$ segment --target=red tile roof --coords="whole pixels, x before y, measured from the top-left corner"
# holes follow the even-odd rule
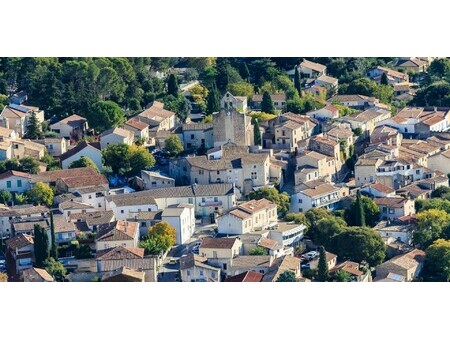
[[[260,273],[252,271],[247,271],[240,274],[230,277],[226,278],[224,282],[261,282],[263,278],[264,275]]]

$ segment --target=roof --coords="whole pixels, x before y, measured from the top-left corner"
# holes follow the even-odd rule
[[[395,196],[397,197],[384,197],[374,198],[375,203],[378,205],[387,206],[391,208],[403,208],[405,204],[408,200],[407,198],[399,196]]]
[[[153,171],[141,170],[141,177],[143,172],[144,173],[149,176],[151,177],[165,179],[174,180],[174,178],[170,177],[159,172]]]
[[[252,200],[241,204],[228,210],[226,214],[230,214],[241,219],[246,219],[251,217],[254,213],[264,209],[277,207],[275,203],[263,198],[259,200]]]
[[[133,240],[137,232],[138,228],[138,222],[119,220],[112,222],[109,224],[100,225],[98,231],[96,238],[96,241],[114,241],[129,240]]]
[[[260,256],[252,255],[242,255],[233,259],[233,262],[232,267],[235,268],[247,268],[262,267],[266,267],[266,268],[270,267],[272,262],[271,260],[271,256],[265,255],[258,255]]]
[[[341,139],[345,139],[349,138],[353,136],[353,131],[349,128],[339,128],[337,127],[332,129],[325,133],[329,136],[335,137]]]
[[[109,185],[109,183],[106,177],[102,174],[100,174],[96,173],[96,174],[81,176],[77,176],[58,179],[65,183],[65,185],[69,188],[74,188],[89,187],[103,185]]]
[[[369,187],[370,187],[378,191],[385,193],[391,193],[395,192],[395,190],[383,184],[377,182],[369,185]]]
[[[164,217],[179,217],[184,212],[185,208],[184,207],[180,207],[176,206],[178,207],[171,207],[165,208],[162,212],[161,216]]]
[[[405,269],[410,269],[416,267],[420,264],[424,262],[426,254],[424,251],[418,249],[414,249],[414,250],[404,254],[396,256],[389,260],[381,264],[381,266],[389,264],[393,264]]]
[[[303,60],[304,61],[300,63],[300,66],[303,67],[311,69],[318,72],[322,72],[326,70],[326,66],[325,66],[321,64],[312,62],[313,61]]]
[[[346,261],[341,263],[335,266],[334,268],[330,269],[330,273],[333,273],[340,270],[346,271],[348,273],[355,276],[361,276],[364,274],[363,272],[359,270],[359,264],[351,261]]]
[[[264,276],[262,282],[276,282],[281,274],[285,272],[285,271],[289,271],[296,272],[300,270],[300,259],[296,257],[292,256],[282,256],[284,257],[277,258]]]
[[[247,271],[231,277],[226,278],[223,282],[261,282],[264,276],[263,274],[257,272],[251,271]]]
[[[342,118],[344,120],[356,121],[358,122],[365,123],[375,119],[380,116],[387,115],[391,116],[389,115],[393,114],[389,111],[384,109],[367,109],[367,110],[349,115]]]
[[[61,155],[60,158],[61,161],[64,161],[69,158],[78,153],[82,150],[88,147],[95,149],[99,152],[101,152],[100,148],[100,144],[99,142],[89,143],[85,141],[80,141],[77,145]],[[76,168],[79,169],[83,169],[81,168]]]
[[[227,237],[221,238],[210,238],[208,237],[203,239],[201,245],[200,244],[200,249],[232,249],[238,239],[236,238],[225,238]]]
[[[313,188],[301,191],[301,193],[307,196],[312,197],[316,197],[322,195],[328,194],[330,193],[339,191],[339,188],[336,187],[328,183],[324,183],[322,184],[317,186]]]
[[[166,188],[154,189],[146,191],[147,194],[151,195],[153,199],[164,198],[189,197],[216,196],[223,196],[227,195],[234,194],[234,188],[233,184],[223,183],[219,184],[211,184],[199,185],[201,184],[186,186],[168,187]]]
[[[287,128],[292,130],[296,130],[297,129],[302,128],[303,124],[301,124],[295,121],[290,120],[286,120],[288,121],[285,121],[279,125],[276,126],[276,128],[278,128],[282,127]]]
[[[68,200],[66,201],[64,201],[59,204],[59,208],[63,210],[76,209],[93,209],[93,207],[89,204]]]
[[[84,124],[87,120],[87,119],[76,114],[73,114],[63,119],[58,122],[57,123],[61,124],[66,124],[72,127],[77,127]],[[51,125],[57,124],[55,123]]]
[[[0,127],[0,136],[7,137],[9,137],[11,134],[12,133],[16,132],[15,131],[4,127]]]
[[[83,220],[84,221],[89,225],[97,225],[110,223],[113,218],[114,220],[114,212],[111,210],[106,210],[104,211],[96,211],[80,213],[71,213],[70,217],[71,221]]]
[[[115,205],[119,207],[121,206],[140,205],[156,205],[155,199],[154,197],[153,190],[146,190],[144,191],[114,195],[110,195],[105,198],[109,202],[114,202]]]
[[[54,280],[52,276],[44,269],[32,267],[31,268],[25,269],[23,272],[24,281],[29,282],[54,282]]]
[[[328,103],[339,102],[359,101],[375,102],[377,99],[373,97],[370,97],[362,95],[355,94],[352,94],[348,95],[336,95],[327,100]]]
[[[160,122],[164,119],[168,118],[175,115],[175,113],[171,111],[163,109],[164,104],[160,102],[156,101],[155,100],[151,107],[145,110],[138,115],[139,116]]]
[[[14,117],[25,118],[25,117],[27,114],[21,111],[14,109],[13,109],[9,106],[5,106],[1,114],[2,116],[7,117]]]
[[[143,282],[145,277],[145,272],[143,271],[139,271],[125,267],[121,267],[121,268],[105,273],[102,277],[101,281],[104,282]]]
[[[142,248],[129,248],[121,246],[116,246],[118,247],[110,248],[103,250],[97,251],[96,259],[101,260],[119,260],[130,259],[143,258],[145,250]]]
[[[90,167],[83,167],[85,168],[64,169],[45,172],[42,172],[31,176],[31,183],[35,183],[39,182],[50,183],[56,182],[59,179],[73,177],[80,177],[85,176],[98,175],[97,169]]]
[[[21,233],[21,234],[15,236],[7,240],[6,239],[6,243],[7,247],[13,250],[20,249],[29,245],[33,245],[34,244],[34,240],[32,236],[25,234]]]
[[[278,249],[280,246],[278,242],[272,239],[264,237],[263,237],[259,240],[258,245],[258,246],[271,250]]]
[[[127,120],[125,123],[127,126],[137,130],[143,130],[149,127],[148,126],[146,123],[142,122],[138,119],[137,118],[134,118]]]
[[[387,75],[394,77],[398,77],[404,79],[405,79],[409,76],[407,74],[397,71],[394,70],[389,68],[378,66],[376,68],[386,73],[387,73]]]
[[[242,153],[237,152],[231,153],[224,150],[223,158],[217,159],[210,159],[206,156],[191,156],[185,158],[186,162],[195,167],[207,170],[225,170],[235,168],[240,168],[246,164],[261,164],[265,162],[269,158],[269,154],[265,153]]]
[[[340,144],[336,141],[332,139],[330,139],[320,136],[316,135],[311,138],[311,141],[315,141],[316,142],[321,143],[332,146],[334,147],[339,145]]]
[[[182,130],[184,131],[186,131],[191,130],[189,131],[198,130],[205,130],[214,128],[212,123],[190,123],[188,124],[183,124],[182,126]]]
[[[285,101],[286,99],[286,97],[285,93],[280,93],[278,94],[270,94],[272,101]],[[256,102],[262,102],[262,99],[263,95],[258,94],[254,94],[252,97],[251,101]]]
[[[19,216],[36,214],[40,214],[48,212],[50,210],[45,206],[44,206],[22,205],[18,205],[13,207],[8,208],[0,209],[0,216],[4,216],[3,217],[7,216],[12,217]]]
[[[107,130],[100,134],[100,138],[113,134],[120,136],[124,138],[132,138],[134,137],[134,133],[131,131],[130,130],[119,127],[115,127]]]
[[[62,214],[55,214],[53,215],[54,229],[55,233],[74,232],[75,232],[75,224],[68,221],[65,218]]]
[[[194,267],[194,266],[219,272],[220,270],[219,268],[211,266],[207,264],[207,259],[206,257],[202,257],[198,255],[190,253],[189,253],[185,256],[181,257],[179,261],[180,263],[180,270],[183,270],[188,269]]]
[[[315,80],[331,84],[333,85],[338,82],[338,79],[335,78],[330,76],[324,75],[322,75]]]
[[[0,180],[12,177],[13,176],[15,176],[30,179],[31,175],[28,173],[23,172],[14,170],[9,170],[5,172],[0,174]]]
[[[25,232],[29,232],[34,230],[34,225],[38,225],[42,228],[47,229],[49,228],[49,223],[45,220],[39,219],[41,220],[31,220],[15,222],[12,225],[15,231],[18,232],[22,231]]]

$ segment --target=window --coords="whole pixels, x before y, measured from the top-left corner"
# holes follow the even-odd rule
[[[214,202],[218,202],[218,200],[219,202],[218,197],[214,197]]]
[[[188,198],[188,202],[189,204],[193,204],[193,198]]]
[[[187,270],[187,276],[190,276],[190,270]]]
[[[17,180],[17,187],[22,187],[22,180],[18,179],[20,180]]]
[[[49,147],[50,150],[53,150],[53,144],[50,144]]]
[[[152,187],[153,186],[156,186],[157,182],[151,182]]]
[[[204,276],[204,271],[202,270],[199,271],[200,275],[200,276]]]
[[[125,213],[124,212],[123,208],[121,211],[121,214]]]
[[[420,174],[420,170],[416,170],[416,174]]]
[[[202,169],[200,170],[199,171],[199,175],[203,175],[204,174],[204,170]]]
[[[298,203],[302,203],[302,199],[300,199],[299,198]]]
[[[223,263],[223,270],[227,270],[227,264],[225,263]]]
[[[191,139],[194,139],[195,135],[194,137],[194,134],[191,134]]]
[[[285,130],[282,130],[282,136],[285,136]]]
[[[220,173],[220,171],[217,171],[217,175],[221,174]]]
[[[101,203],[98,203],[98,206],[99,208],[102,207]]]
[[[260,270],[258,271],[262,274],[264,274],[264,270]]]
[[[211,277],[214,278],[216,278],[216,274],[213,270],[211,273]]]
[[[11,184],[12,186],[11,182],[12,181],[7,181],[7,188],[11,188]]]
[[[89,194],[88,199],[92,199],[92,195],[90,195]]]
[[[257,173],[256,172],[252,172],[251,174],[251,178],[253,179],[257,179]]]

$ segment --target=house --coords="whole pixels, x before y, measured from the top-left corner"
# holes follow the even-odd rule
[[[317,78],[321,76],[322,75],[326,75],[326,67],[327,66],[307,60],[304,59],[297,67],[298,67],[298,71],[301,78]],[[289,71],[288,70],[288,75],[293,78],[295,74],[295,68]]]
[[[380,279],[377,278],[373,281],[376,282],[405,282],[405,277],[391,272],[384,278],[380,278]]]
[[[104,210],[106,209],[106,201],[105,199],[109,192],[107,183],[101,184],[103,178],[94,184],[96,185],[83,187],[79,187],[71,188],[73,198],[71,200],[80,202],[91,206],[97,209]]]
[[[382,121],[390,118],[392,113],[388,110],[379,108],[372,108],[362,111],[364,112],[359,112],[340,118],[341,121],[345,122],[350,124],[352,129],[354,130],[359,128],[363,133],[368,138],[377,125]]]
[[[406,282],[410,282],[418,277],[423,267],[424,260],[426,255],[424,251],[417,249],[416,249],[404,254],[396,256],[389,260],[376,267],[376,278],[374,281],[385,278],[389,273],[393,273],[404,277]]]
[[[128,219],[126,220],[138,222],[139,224],[139,234],[140,238],[147,236],[149,230],[152,226],[161,221],[162,221],[162,210],[157,210],[159,211],[142,211],[138,213],[132,219]]]
[[[377,170],[379,166],[383,163],[383,160],[378,158],[359,158],[355,166],[355,182],[357,186],[361,186],[370,183],[374,183],[376,179]]]
[[[157,261],[155,257],[151,256],[144,256],[144,249],[135,247],[133,248],[120,246],[112,247],[97,251],[96,256],[97,268],[97,272],[103,275],[110,272],[115,271],[118,269],[125,268],[131,269],[136,271],[145,272],[144,281],[147,282],[157,282]]]
[[[23,277],[23,281],[26,282],[54,282],[54,278],[44,269],[34,267],[30,267],[22,271]]]
[[[33,141],[35,142],[44,145],[46,148],[48,153],[53,156],[60,156],[65,153],[68,149],[70,144],[68,140],[62,137],[58,138],[54,137],[56,138],[46,138]]]
[[[77,145],[61,155],[59,158],[63,169],[68,169],[71,163],[78,160],[82,157],[85,157],[90,159],[94,162],[98,169],[98,170],[102,170],[103,166],[102,159],[102,155],[100,142],[96,142],[90,143],[86,141],[81,141]]]
[[[377,82],[380,83],[382,75],[382,74],[386,74],[389,85],[393,86],[396,84],[400,83],[409,82],[409,77],[407,74],[400,72],[394,70],[389,68],[378,66],[370,69],[367,73],[367,77],[368,77]]]
[[[414,201],[404,197],[400,196],[396,196],[394,197],[383,197],[375,198],[374,201],[378,206],[380,210],[380,219],[387,220],[391,220],[405,216],[411,215],[415,213]]]
[[[180,273],[182,282],[221,282],[221,269],[207,264],[207,257],[203,257],[190,253],[185,256],[180,258]]]
[[[301,278],[300,263],[301,262],[299,258],[292,256],[282,256],[284,257],[277,258],[266,271],[262,280],[262,282],[277,282],[280,275],[287,271],[292,271],[297,279]]]
[[[288,250],[284,250],[283,245],[272,239],[267,237],[270,231],[260,231],[262,232],[257,232],[238,235],[236,237],[240,239],[242,243],[241,255],[251,255],[252,251],[258,248],[263,250],[265,254],[276,257],[280,257],[285,255]]]
[[[340,163],[341,165],[340,156],[340,144],[338,141],[324,137],[322,133],[321,135],[316,135],[310,138],[308,146],[309,150],[317,152],[333,158],[336,160],[337,170],[340,170]]]
[[[105,191],[108,189],[109,183],[107,179],[103,174],[95,173],[95,174],[78,177],[73,177],[59,178],[55,183],[56,191],[60,193],[73,192],[85,188],[91,188],[95,187],[99,191]]]
[[[448,187],[449,185],[448,177],[445,175],[436,175],[436,176],[424,179],[414,182],[409,185],[405,186],[402,188],[397,190],[397,195],[403,195],[412,199],[426,199],[430,198],[433,191],[440,187]]]
[[[148,128],[157,131],[167,131],[172,130],[175,126],[175,121],[176,115],[174,112],[164,109],[164,103],[158,101],[154,101],[151,107],[145,110],[139,114],[135,117],[140,121],[145,123],[150,127]]]
[[[285,93],[281,93],[279,94],[271,94],[270,97],[274,105],[275,109],[281,110],[281,109],[285,107],[286,103],[286,97]],[[258,94],[254,94],[251,99],[250,104],[250,108],[255,111],[260,111],[261,109],[262,99],[263,95]]]
[[[159,172],[143,170],[141,170],[141,177],[143,181],[145,190],[155,189],[169,187],[174,187],[175,185],[175,179],[171,177],[165,175]]]
[[[305,212],[312,208],[319,207],[324,207],[327,209],[334,210],[337,206],[343,194],[348,195],[348,189],[340,188],[329,183],[319,182],[310,186],[306,184],[301,190],[291,195],[291,203],[290,208],[291,212]],[[347,192],[340,191],[342,190],[347,190]]]
[[[134,133],[130,130],[119,127],[115,127],[105,131],[100,135],[100,140],[101,150],[106,149],[110,145],[116,145],[121,144],[132,145],[134,140]]]
[[[31,179],[30,183],[33,187],[33,185],[38,182],[42,182],[54,187],[59,179],[75,177],[82,177],[96,175],[98,174],[97,170],[93,168],[89,167],[83,167],[85,168],[64,169],[45,172],[41,172],[37,174],[31,175]]]
[[[403,138],[401,133],[398,130],[385,125],[380,125],[373,129],[372,133],[370,135],[370,144],[378,144],[380,143],[388,145],[396,146],[400,146]]]
[[[14,236],[12,227],[14,223],[30,222],[32,223],[29,227],[32,229],[34,224],[32,222],[38,220],[47,219],[49,209],[44,206],[22,205],[16,205],[18,206],[0,208],[0,238],[10,237]]]
[[[429,169],[433,170],[437,170],[444,173],[448,173],[450,170],[450,150],[447,150],[429,157],[427,160],[428,166]]]
[[[24,270],[32,267],[32,263],[34,260],[34,240],[32,236],[22,233],[6,240],[6,247],[7,251],[6,253],[7,263],[14,275],[20,276],[21,272]]]
[[[194,233],[195,229],[195,217],[194,206],[191,204],[179,204],[173,205],[163,210],[161,217],[162,221],[168,222],[171,226],[175,228],[176,232],[176,244],[179,245],[186,243],[191,237]]]
[[[335,275],[339,271],[345,271],[350,277],[350,282],[369,282],[372,280],[369,268],[365,271],[363,267],[360,267],[360,264],[352,261],[347,260],[337,265],[333,268],[329,270],[330,275]]]
[[[395,190],[392,188],[383,184],[376,182],[374,183],[370,183],[362,186],[360,190],[362,194],[363,193],[366,194],[372,197],[391,197],[395,196]]]
[[[6,128],[0,126],[0,138],[1,140],[5,139],[9,139],[14,140],[19,138],[15,130]]]
[[[277,258],[273,256],[267,255],[258,256],[250,255],[243,255],[234,258],[227,267],[226,273],[223,268],[221,272],[225,272],[226,277],[237,275],[247,271],[252,271],[257,272],[262,274],[266,274]]]
[[[135,140],[140,139],[146,140],[145,143],[146,145],[149,141],[149,125],[141,121],[137,118],[133,118],[128,120],[120,127],[122,128],[133,132],[134,134],[134,138]]]
[[[137,248],[138,244],[139,234],[138,223],[129,221],[118,220],[104,225],[100,225],[96,237],[96,250],[98,251],[116,247],[121,246],[128,248]]]
[[[199,254],[201,257],[205,257],[212,260],[217,259],[223,259],[230,260],[235,257],[239,256],[242,248],[242,243],[239,238],[228,238],[230,237],[214,238],[207,237],[203,239],[199,248]]]
[[[97,210],[97,211],[75,213],[71,213],[68,220],[75,224],[76,230],[75,228],[76,233],[81,232],[97,232],[99,226],[105,224],[109,224],[116,220],[116,219],[112,210],[108,210],[102,211]]]
[[[221,103],[223,108],[218,112],[213,113],[213,130],[214,146],[219,146],[228,142],[231,142],[240,146],[246,146],[253,145],[254,142],[253,137],[253,127],[251,124],[251,117],[245,114],[246,108],[246,97],[244,103],[240,98],[232,96],[231,94],[227,92],[222,99]]]
[[[39,161],[45,154],[46,148],[44,145],[28,140],[13,140],[5,139],[0,143],[3,150],[1,155],[0,153],[0,158],[7,159],[15,158],[17,159],[21,159],[25,157],[31,157]]]
[[[50,130],[58,135],[58,136],[70,139],[74,138],[77,139],[81,139],[84,135],[88,128],[88,124],[87,119],[78,115],[73,114],[55,123],[50,125]]]
[[[312,118],[319,119],[319,120],[332,119],[339,118],[339,109],[338,107],[331,104],[328,104],[328,105],[320,109],[319,109],[312,111],[306,113],[306,115]]]
[[[213,136],[214,124],[212,123],[191,123],[187,124],[182,124],[182,137],[184,145],[184,149],[195,149],[202,148],[209,149],[214,147],[214,134]]]
[[[335,93],[337,92],[338,84],[338,79],[330,76],[325,75],[321,75],[315,79],[314,84],[326,88],[328,93]]]
[[[333,269],[336,265],[337,261],[337,255],[334,254],[329,252],[326,252],[326,260],[328,268],[328,270],[329,270]],[[309,263],[310,269],[318,269],[319,263],[319,257],[317,257],[307,262]]]
[[[12,170],[8,170],[0,175],[0,190],[5,190],[10,192],[24,193],[30,190],[30,185],[31,175],[20,171]]]
[[[16,133],[18,137],[23,137],[27,132],[27,128],[30,117],[34,114],[38,121],[38,122],[42,123],[44,120],[44,111],[39,109],[38,107],[27,106],[20,104],[20,105],[12,103],[3,108],[2,112],[0,114],[0,122],[2,127],[9,129],[13,129]]]
[[[397,241],[410,245],[412,244],[412,237],[415,226],[407,222],[404,222],[398,219],[396,220],[385,220],[381,221],[372,228],[379,233],[382,238],[392,238]]]
[[[351,128],[345,127],[336,127],[331,129],[324,134],[328,139],[332,139],[337,141],[338,142],[342,143],[342,142],[348,147],[354,144],[354,141],[353,132]]]
[[[96,208],[95,208],[89,204],[74,201],[68,200],[67,201],[61,202],[58,206],[59,211],[61,212],[66,220],[70,219],[71,214],[83,213],[96,211]]]
[[[236,235],[251,232],[258,230],[262,230],[275,225],[277,221],[277,205],[274,203],[263,198],[259,200],[252,200],[241,204],[231,209],[217,219],[218,225],[218,232],[221,234]]]
[[[398,59],[397,64],[396,62],[395,67],[408,71],[416,73],[425,72],[425,71],[428,67],[429,63],[426,61],[420,58],[416,57],[409,57],[403,58],[403,57]]]
[[[247,271],[242,273],[225,279],[224,282],[262,282],[264,275],[258,272],[251,271]]]
[[[122,194],[110,195],[106,197],[106,209],[114,212],[115,217],[119,220],[131,219],[138,213],[142,211],[156,211],[158,207],[155,200],[150,191],[140,191],[142,192],[126,193]]]
[[[379,100],[373,97],[369,97],[362,95],[350,94],[352,95],[336,95],[327,100],[327,103],[330,104],[339,103],[347,107],[355,109],[368,109],[375,106],[379,104]]]
[[[121,268],[104,273],[101,280],[103,282],[144,282],[145,280],[145,272],[143,271],[139,271],[125,267],[121,267]]]
[[[53,217],[55,237],[56,243],[59,244],[69,243],[74,240],[76,240],[76,228],[74,223],[70,222],[61,214],[54,214]]]
[[[10,96],[9,99],[10,102],[17,105],[20,105],[28,100],[28,97],[27,92],[22,90],[22,91],[17,92]]]
[[[278,222],[276,226],[272,228],[269,233],[269,237],[276,242],[284,247],[292,247],[294,248],[298,246],[303,238],[306,229],[305,225],[301,224],[290,223],[284,222]]]
[[[376,181],[377,181],[394,189],[399,189],[419,180],[431,177],[434,175],[429,169],[419,165],[409,160],[406,160],[394,158],[390,160],[384,160],[376,169]]]
[[[300,154],[296,159],[297,167],[297,171],[302,171],[302,169],[307,168],[311,169],[313,168],[317,169],[318,174],[318,178],[323,178],[328,181],[334,180],[337,176],[340,169],[340,163],[333,157],[328,156],[324,154],[313,151],[306,151]]]

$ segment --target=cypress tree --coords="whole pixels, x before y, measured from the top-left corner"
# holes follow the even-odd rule
[[[36,223],[34,226],[34,246],[36,266],[43,268],[45,267],[45,260],[49,258],[49,249],[48,236],[46,230]]]
[[[271,114],[275,114],[275,107],[273,103],[269,93],[266,91],[264,91],[262,99],[261,107],[261,111],[267,113]]]
[[[241,76],[244,80],[248,81],[249,77],[250,76],[248,67],[245,61],[240,64],[239,71],[239,72]]]
[[[215,82],[213,82],[213,83],[210,90],[209,91],[207,101],[207,113],[210,114],[215,113],[213,112],[218,112],[220,108],[220,98],[218,90]]]
[[[254,128],[254,144],[257,145],[261,145],[261,133],[258,119],[255,119]]]
[[[355,220],[357,224],[354,225],[358,226],[364,226],[366,225],[365,218],[364,207],[362,203],[361,194],[359,190],[358,190],[356,198],[356,207],[354,213],[355,211]]]
[[[42,137],[42,131],[41,126],[36,116],[35,112],[32,112],[32,114],[28,120],[26,137],[30,139],[38,139]]]
[[[297,91],[300,97],[301,97],[301,90],[300,75],[298,69],[298,67],[295,67],[294,84],[295,88]]]
[[[320,246],[319,251],[318,273],[318,280],[322,282],[324,282],[328,280],[329,275],[328,264],[326,258],[326,252],[323,246]]]
[[[179,89],[177,80],[175,75],[174,74],[170,74],[168,80],[168,94],[177,97]]]
[[[56,260],[58,257],[58,250],[56,241],[54,224],[53,213],[54,212],[50,211],[50,218],[51,236],[51,241],[50,256],[54,258]]]
[[[380,84],[385,85],[389,85],[388,79],[386,73],[383,73],[381,77]]]

